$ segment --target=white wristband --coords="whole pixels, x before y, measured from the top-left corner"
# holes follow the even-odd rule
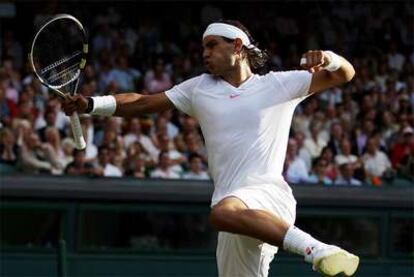
[[[105,96],[91,97],[93,101],[93,108],[90,114],[94,115],[111,116],[115,113],[116,107],[116,100],[114,96],[110,95],[109,96]]]
[[[341,60],[340,56],[331,51],[324,51],[325,54],[329,56],[331,61],[330,62],[328,65],[324,66],[324,69],[331,72],[336,71],[341,67]]]

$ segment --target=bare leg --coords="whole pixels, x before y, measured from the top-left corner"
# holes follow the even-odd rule
[[[235,197],[229,197],[224,199],[214,206],[209,217],[210,222],[218,231],[222,231],[244,235],[255,238],[267,243],[277,246],[294,253],[304,256],[305,260],[313,264],[313,268],[318,271],[327,276],[334,276],[339,273],[343,273],[347,276],[353,275],[357,269],[359,262],[358,257],[343,250],[338,247],[328,245],[316,240],[308,234],[292,226],[280,218],[266,211],[249,209],[241,200]]]
[[[280,218],[266,211],[250,209],[239,199],[235,197],[229,197],[224,199],[214,206],[210,214],[210,222],[217,230],[249,236],[279,247],[283,247],[283,239],[289,227],[289,224]]]

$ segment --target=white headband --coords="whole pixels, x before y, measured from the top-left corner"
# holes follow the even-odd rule
[[[249,49],[255,48],[255,47],[250,41],[246,33],[239,28],[235,26],[229,24],[221,23],[211,23],[206,29],[203,35],[203,39],[207,36],[212,35],[225,37],[230,39],[234,39],[238,38],[242,40],[243,45],[247,47]]]

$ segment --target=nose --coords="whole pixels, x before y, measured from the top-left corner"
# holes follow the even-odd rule
[[[208,50],[203,50],[203,55],[202,53],[203,59],[205,62],[210,56],[210,54]]]

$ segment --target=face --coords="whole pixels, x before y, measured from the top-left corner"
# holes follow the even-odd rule
[[[377,150],[377,141],[375,139],[371,138],[370,138],[367,143],[367,151],[372,154],[374,154]]]
[[[159,138],[160,149],[163,151],[169,151],[169,145],[170,141],[167,135],[161,135]]]
[[[289,139],[288,144],[288,155],[292,157],[296,156],[298,148],[297,145],[296,141],[293,139]]]
[[[353,175],[353,168],[351,164],[349,163],[342,165],[340,169],[341,169],[341,173],[343,177],[347,178],[351,178]]]
[[[225,74],[233,69],[236,63],[235,47],[233,43],[226,42],[223,38],[219,36],[206,36],[203,40],[203,57],[204,63],[207,69],[210,73],[214,75],[221,76]]]
[[[201,158],[196,157],[191,160],[190,165],[191,171],[196,172],[198,172],[202,170],[202,162]]]
[[[99,153],[99,160],[101,164],[105,165],[109,163],[110,161],[110,154],[108,149],[101,149],[101,151]]]
[[[342,152],[347,155],[349,155],[351,152],[351,145],[349,141],[347,140],[343,140],[341,145],[342,147]]]
[[[165,153],[160,156],[159,164],[161,168],[168,168],[170,165],[170,159],[168,154],[166,153]]]
[[[337,124],[334,124],[332,127],[332,134],[336,139],[340,139],[342,137],[343,133],[343,131],[341,125]]]
[[[47,128],[45,134],[47,142],[52,143],[54,143],[58,141],[59,139],[59,132],[54,128]]]
[[[39,136],[35,133],[34,132],[30,134],[28,138],[27,143],[30,148],[34,148],[39,146],[41,142],[40,141]]]
[[[47,115],[46,113],[46,118],[45,118],[47,123],[49,126],[53,126],[55,124],[56,120],[56,113],[53,111],[48,111]]]
[[[79,165],[83,165],[85,161],[85,152],[83,151],[79,151],[75,153],[74,158],[74,162]]]
[[[320,159],[316,165],[315,167],[315,171],[317,175],[323,175],[325,174],[328,163],[326,160],[322,159]]]
[[[14,136],[12,132],[10,130],[6,129],[6,131],[5,129],[1,135],[0,134],[1,139],[1,143],[5,145],[13,145],[14,143]]]
[[[333,158],[333,154],[331,149],[329,148],[325,148],[322,154],[320,155],[327,161],[331,161]]]
[[[130,132],[133,133],[139,133],[141,130],[141,126],[140,122],[138,118],[135,118],[131,120],[130,125]]]

